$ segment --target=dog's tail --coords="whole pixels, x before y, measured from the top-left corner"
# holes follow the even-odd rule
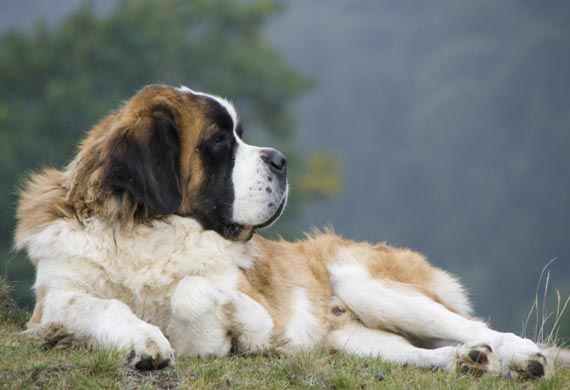
[[[543,351],[548,361],[554,363],[554,367],[561,368],[570,368],[570,349],[555,347],[550,347]]]

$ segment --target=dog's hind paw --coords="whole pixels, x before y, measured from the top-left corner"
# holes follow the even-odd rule
[[[548,370],[547,358],[541,353],[537,352],[535,353],[519,353],[515,354],[508,360],[503,361],[503,376],[512,378],[513,379],[533,379],[547,376]]]
[[[497,345],[498,352],[501,362],[503,376],[514,379],[530,379],[546,377],[550,374],[550,368],[546,358],[539,347],[532,341],[528,339],[521,338],[512,334],[504,334],[501,343]]]

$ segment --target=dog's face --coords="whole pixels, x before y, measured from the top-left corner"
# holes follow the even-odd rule
[[[231,240],[245,240],[250,238],[256,228],[266,227],[279,217],[286,204],[288,189],[285,157],[276,149],[255,147],[247,144],[242,140],[243,129],[233,106],[227,101],[218,97],[196,92],[184,87],[149,86],[130,99],[123,108],[111,115],[94,128],[84,144],[98,144],[104,155],[101,184],[118,200],[127,197],[155,216],[175,214],[195,218],[206,229],[211,229]]]

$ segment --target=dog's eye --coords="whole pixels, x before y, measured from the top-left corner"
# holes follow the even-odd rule
[[[224,141],[225,137],[222,135],[220,135],[216,137],[215,142],[218,144],[222,143]]]

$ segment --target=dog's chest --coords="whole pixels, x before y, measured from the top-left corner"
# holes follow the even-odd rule
[[[214,232],[204,231],[196,224],[174,217],[167,223],[157,223],[150,227],[144,227],[135,233],[121,238],[121,242],[117,244],[117,249],[109,257],[105,268],[111,278],[118,281],[136,291],[143,289],[159,290],[173,288],[185,276],[203,276],[213,283],[229,288],[236,288],[240,274],[239,267],[250,267],[253,258],[250,244],[238,244],[227,241]]]
[[[169,307],[170,297],[180,281],[187,276],[203,276],[213,283],[229,289],[236,289],[240,274],[240,268],[249,268],[257,254],[253,243],[233,243],[210,231],[204,231],[194,220],[173,216],[167,220],[156,222],[149,226],[139,226],[131,230],[118,230],[95,221],[86,226],[79,226],[71,222],[59,221],[46,229],[34,239],[30,246],[31,254],[38,262],[38,281],[50,284],[56,283],[60,286],[69,283],[75,285],[80,284],[82,288],[99,297],[119,299],[128,304],[133,310],[146,319],[162,317],[160,312]]]

